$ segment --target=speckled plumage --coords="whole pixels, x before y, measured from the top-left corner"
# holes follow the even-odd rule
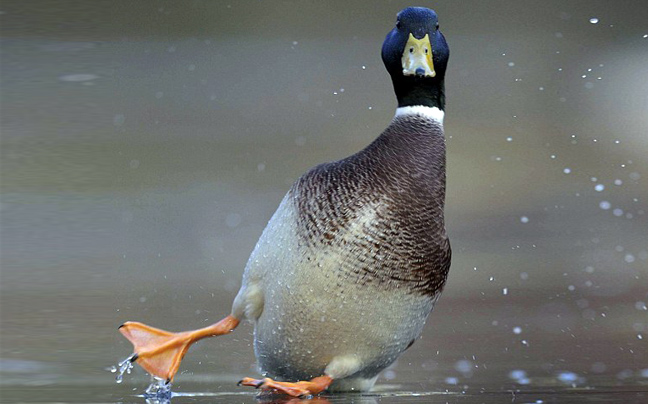
[[[278,380],[305,380],[325,373],[336,379],[330,389],[369,389],[379,372],[386,367],[420,335],[425,321],[445,282],[450,262],[450,247],[445,231],[443,216],[445,185],[445,143],[442,124],[422,114],[396,116],[390,126],[367,148],[343,160],[320,165],[307,172],[292,187],[269,222],[248,262],[241,290],[234,303],[233,314],[238,317],[244,314],[255,322],[255,348],[261,371]]]
[[[449,269],[451,252],[444,225],[445,173],[445,143],[443,125],[445,99],[444,80],[449,51],[435,12],[427,8],[411,7],[401,11],[394,26],[383,43],[382,58],[391,77],[398,104],[396,115],[387,129],[366,148],[347,158],[315,167],[299,178],[286,195],[263,232],[245,268],[242,285],[234,301],[231,314],[217,323],[195,330],[173,333],[136,322],[126,322],[118,329],[134,345],[134,353],[127,362],[137,362],[149,373],[170,382],[178,371],[181,360],[191,345],[200,339],[232,332],[245,317],[255,325],[255,351],[261,372],[276,380],[244,378],[239,384],[283,393],[296,397],[328,391],[370,390],[382,370],[388,366],[418,338],[444,286]]]

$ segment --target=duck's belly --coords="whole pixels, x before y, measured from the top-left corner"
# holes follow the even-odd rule
[[[413,292],[405,287],[386,287],[377,282],[365,283],[340,268],[354,268],[354,259],[344,247],[347,243],[321,248],[307,248],[298,235],[296,213],[287,195],[267,226],[248,262],[242,289],[234,303],[234,312],[245,310],[247,317],[255,320],[255,351],[261,372],[278,380],[305,380],[328,373],[342,389],[358,388],[365,391],[372,385],[376,375],[395,360],[420,334],[437,297]],[[339,236],[351,239],[356,236],[351,231]],[[373,209],[367,209],[368,215],[372,215]]]
[[[275,282],[268,286],[264,310],[256,325],[255,332],[255,349],[259,365],[262,371],[271,377],[287,380],[305,380],[322,375],[329,364],[336,358],[346,357],[358,360],[361,366],[355,373],[342,376],[366,379],[371,379],[390,364],[420,335],[426,319],[433,305],[433,300],[428,297],[416,296],[396,291],[380,291],[355,284],[341,284],[335,279],[324,282],[319,278],[315,283],[311,277],[308,282],[299,284],[298,279]]]
[[[332,361],[344,357],[359,361],[360,365],[352,377],[372,378],[391,363],[420,335],[426,319],[437,297],[414,293],[406,288],[387,288],[375,283],[364,283],[340,269],[353,267],[354,261],[338,247],[308,249],[300,242],[292,225],[295,219],[291,204],[282,205],[264,233],[254,254],[263,256],[264,272],[260,284],[263,296],[263,310],[255,325],[255,350],[261,371],[274,378],[289,380],[303,380],[322,375]],[[283,216],[280,226],[274,226],[275,219]]]

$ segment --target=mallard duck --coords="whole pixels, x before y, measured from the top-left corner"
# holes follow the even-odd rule
[[[420,336],[426,320],[442,291],[450,266],[451,250],[444,223],[445,175],[445,144],[443,122],[445,101],[444,80],[449,50],[433,10],[416,7],[402,10],[382,46],[382,59],[391,77],[398,104],[395,116],[386,130],[364,149],[344,159],[316,166],[300,177],[289,190],[267,225],[249,259],[230,315],[214,325],[194,331],[171,333],[134,322],[123,323],[119,331],[135,345],[132,359],[153,375],[171,381],[190,345],[201,338],[231,333],[244,318],[254,323],[255,352],[263,379],[244,378],[239,384],[280,391],[293,396],[312,395],[325,391],[367,391],[373,386],[380,372],[388,366]]]

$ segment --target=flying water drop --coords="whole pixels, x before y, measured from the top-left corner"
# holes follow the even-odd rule
[[[110,371],[113,373],[118,373],[115,379],[118,384],[122,383],[124,374],[130,374],[133,368],[133,363],[137,358],[137,354],[134,353],[130,356],[117,364],[117,367],[113,366]]]

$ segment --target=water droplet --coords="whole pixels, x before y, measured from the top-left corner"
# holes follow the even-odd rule
[[[575,372],[563,371],[565,372],[560,372],[557,377],[561,382],[570,384],[575,382],[578,380],[578,376]]]
[[[471,373],[474,365],[473,364],[470,360],[463,359],[457,361],[454,366],[456,370],[460,372],[465,374],[467,373]]]
[[[527,223],[529,222],[529,218],[526,216],[522,216],[521,218],[520,216],[520,221],[523,223]]]
[[[608,210],[612,207],[611,206],[610,202],[606,201],[602,201],[599,203],[599,207],[604,210]]]
[[[229,228],[234,228],[238,226],[241,222],[242,219],[241,215],[236,213],[232,213],[227,215],[225,220],[226,224]]]
[[[571,173],[571,169],[569,168],[564,168],[563,172],[566,174],[570,174]]]
[[[125,122],[125,115],[121,114],[116,114],[113,118],[113,124],[116,126],[120,126],[124,124]]]
[[[458,384],[458,378],[454,377],[448,377],[445,379],[445,383],[447,384],[454,385]]]
[[[589,19],[589,22],[592,24],[597,24],[599,21],[599,19],[595,17],[593,17]]]
[[[517,326],[512,329],[514,334],[518,335],[521,334],[522,330],[522,328],[518,326]]]
[[[594,189],[598,192],[602,192],[605,188],[606,187],[602,184],[597,184]]]
[[[64,75],[59,77],[60,82],[61,81],[70,82],[85,82],[97,79],[100,76],[93,74],[70,74],[68,75]]]
[[[130,374],[133,367],[132,361],[136,354],[135,353],[130,356],[117,364],[118,372],[116,367],[114,373],[118,373],[115,379],[118,384],[123,382],[123,374]],[[112,373],[112,367],[111,370]]]

